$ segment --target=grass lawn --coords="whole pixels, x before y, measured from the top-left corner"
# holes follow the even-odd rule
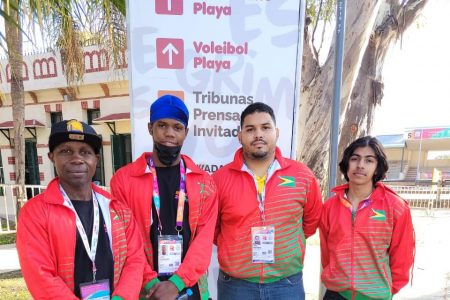
[[[32,299],[26,287],[21,271],[21,270],[4,273],[0,273],[0,299],[4,300],[21,299]],[[9,233],[7,234],[0,234],[0,245],[11,244],[16,242],[16,233]]]
[[[0,274],[0,299],[4,300],[21,299],[32,299],[32,298],[27,289],[20,270],[18,271],[14,271]]]

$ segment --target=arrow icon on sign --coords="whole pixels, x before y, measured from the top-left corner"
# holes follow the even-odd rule
[[[170,15],[182,15],[183,13],[183,1],[185,0],[155,0],[155,11],[157,14]]]
[[[177,49],[172,43],[168,43],[164,49],[162,51],[163,55],[164,54],[168,53],[168,64],[171,65],[172,65],[173,59],[172,59],[174,54],[175,55],[179,54],[179,53]]]
[[[157,67],[160,68],[176,69],[180,69],[184,68],[184,42],[182,39],[172,38],[157,38],[156,41]]]

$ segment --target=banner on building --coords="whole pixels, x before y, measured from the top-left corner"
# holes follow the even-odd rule
[[[418,128],[407,132],[407,139],[412,140],[433,139],[446,139],[450,138],[450,127],[439,127],[437,128]]]

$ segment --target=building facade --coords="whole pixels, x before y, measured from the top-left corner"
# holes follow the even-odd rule
[[[450,184],[450,126],[444,126],[442,127],[426,127],[410,128],[406,129],[404,134],[386,135],[377,136],[385,148],[389,163],[389,170],[387,176],[387,181],[400,181],[410,184],[428,184],[432,182],[448,185]]]
[[[23,76],[25,95],[25,105],[26,184],[46,185],[55,175],[55,171],[48,157],[48,141],[51,125],[64,119],[78,119],[92,125],[103,140],[100,162],[94,180],[103,185],[108,185],[113,172],[123,165],[131,161],[131,142],[130,99],[129,95],[126,63],[113,70],[105,50],[94,46],[84,47],[84,58],[85,74],[81,84],[77,87],[68,86],[65,76],[60,54],[50,52],[24,56]],[[0,183],[15,184],[15,160],[13,148],[14,140],[12,102],[10,92],[10,84],[11,80],[10,67],[6,59],[1,59],[0,65]]]

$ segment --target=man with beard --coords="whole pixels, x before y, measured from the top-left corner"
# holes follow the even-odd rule
[[[148,130],[153,139],[153,152],[145,152],[134,162],[118,170],[111,180],[111,190],[114,196],[128,204],[138,222],[144,241],[144,247],[148,263],[144,272],[143,285],[146,298],[153,299],[174,299],[180,294],[189,295],[189,299],[208,299],[209,295],[206,279],[211,256],[214,231],[217,215],[217,204],[215,184],[210,176],[202,170],[187,156],[180,154],[181,149],[188,132],[189,111],[183,101],[173,95],[164,95],[151,104]]]
[[[219,205],[219,212],[215,235],[215,242],[218,248],[218,257],[220,268],[218,283],[218,300],[251,299],[305,299],[302,276],[303,262],[306,244],[305,239],[314,234],[317,228],[321,213],[322,203],[320,188],[312,172],[305,165],[282,156],[280,150],[276,145],[279,134],[272,108],[265,104],[257,102],[248,106],[241,114],[241,131],[237,134],[242,147],[235,154],[233,161],[212,175],[217,186]],[[261,240],[260,244],[252,243],[257,236]]]

